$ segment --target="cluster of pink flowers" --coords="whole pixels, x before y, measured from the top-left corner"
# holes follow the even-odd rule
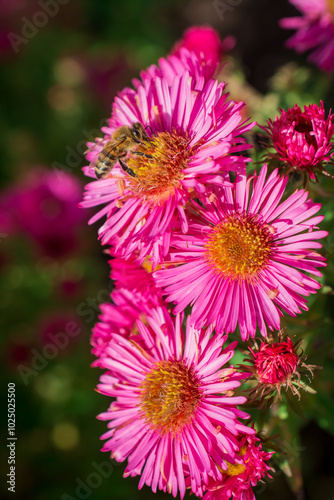
[[[255,372],[263,385],[277,388],[292,383],[303,363],[290,339],[272,345],[262,344],[258,353],[252,351],[254,366],[235,366],[230,362],[238,342],[228,343],[228,334],[238,331],[243,341],[279,329],[283,313],[294,316],[307,309],[307,297],[319,289],[320,268],[325,266],[325,259],[316,251],[322,245],[317,241],[328,234],[317,227],[324,217],[318,214],[320,205],[313,202],[303,188],[285,197],[288,177],[263,165],[259,172],[246,173],[248,145],[243,135],[255,125],[242,119],[243,102],[230,101],[224,85],[215,78],[222,51],[222,43],[212,28],[192,28],[169,56],[142,72],[133,89],[125,88],[116,98],[103,137],[88,145],[86,174],[94,180],[87,185],[82,207],[103,206],[90,222],[102,221],[98,236],[110,250],[111,277],[115,283],[110,302],[101,306],[101,313],[92,335],[94,365],[105,369],[97,390],[115,400],[99,418],[108,422],[103,449],[118,461],[128,461],[124,476],[140,476],[139,489],[144,485],[183,497],[187,489],[204,499],[254,499],[253,486],[270,474],[270,452],[264,451],[248,414],[239,408],[248,399],[234,391]],[[332,156],[329,138],[333,126],[327,127],[322,105],[306,107],[303,120],[296,118],[300,110],[295,107],[267,126],[278,152],[293,166],[306,166],[293,158],[304,154],[316,168]],[[203,52],[200,44],[202,39],[209,40]],[[102,164],[103,175],[95,176]]]

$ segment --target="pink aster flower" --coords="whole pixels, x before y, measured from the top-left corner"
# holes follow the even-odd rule
[[[240,111],[244,103],[229,102],[224,91],[224,84],[213,80],[196,79],[184,70],[182,76],[175,75],[170,86],[164,77],[147,78],[134,90],[126,89],[116,98],[109,126],[104,128],[105,140],[96,144],[86,157],[92,162],[85,170],[88,176],[94,177],[94,166],[104,146],[118,128],[138,122],[145,126],[150,139],[137,146],[135,154],[129,153],[126,162],[133,175],[124,172],[117,162],[106,177],[88,184],[83,206],[88,207],[104,204],[104,208],[91,219],[91,223],[107,214],[107,219],[99,231],[103,244],[112,244],[127,257],[142,245],[156,243],[162,248],[159,258],[167,254],[172,225],[177,216],[181,221],[183,231],[187,232],[187,218],[185,214],[185,207],[190,199],[204,192],[210,184],[222,185],[223,181],[221,171],[244,169],[245,158],[234,154],[249,148],[240,136],[254,125],[242,123]]]
[[[114,259],[110,261],[111,267],[111,279],[115,281],[114,285],[115,287],[110,296],[112,302],[101,304],[100,309],[99,322],[94,326],[91,337],[92,353],[98,358],[92,366],[101,366],[101,360],[105,354],[106,348],[115,333],[128,337],[137,330],[136,321],[141,318],[141,319],[153,309],[163,306],[165,303],[162,297],[161,290],[157,288],[149,269],[145,269],[144,267],[137,264],[133,256],[126,260],[121,257],[114,254]]]
[[[287,46],[294,49],[300,53],[307,51],[312,51],[309,57],[310,61],[326,72],[331,72],[334,68],[334,6],[332,0],[289,0],[303,15],[300,17],[285,18],[280,21],[281,27],[288,29],[294,29],[298,31],[287,41]]]
[[[192,320],[197,328],[215,323],[218,332],[234,332],[238,323],[243,341],[255,335],[257,326],[264,337],[267,333],[267,326],[278,329],[283,311],[294,316],[302,309],[307,310],[305,297],[321,288],[318,282],[308,276],[305,272],[321,276],[317,268],[325,265],[324,258],[313,250],[322,246],[314,241],[327,235],[327,231],[316,231],[316,225],[323,220],[323,216],[314,216],[321,206],[307,199],[308,192],[299,190],[281,203],[288,177],[280,177],[276,169],[266,180],[267,166],[264,165],[258,177],[254,174],[252,190],[250,180],[238,174],[234,186],[216,190],[204,201],[205,207],[193,203],[193,209],[198,213],[189,219],[189,232],[185,235],[177,227],[173,233],[171,243],[171,259],[175,266],[154,272],[158,286],[163,287],[169,301],[176,303],[175,313],[179,313],[189,305],[193,305]]]
[[[272,339],[261,342],[260,347],[256,343],[254,348],[248,348],[250,352],[249,357],[244,360],[251,364],[251,366],[241,364],[241,368],[251,372],[258,383],[256,387],[249,392],[253,400],[260,396],[261,400],[268,395],[276,397],[271,400],[274,402],[281,398],[281,390],[285,388],[285,393],[290,389],[293,395],[298,395],[300,400],[300,394],[299,389],[302,388],[314,393],[315,391],[307,386],[301,379],[302,375],[305,375],[309,381],[313,378],[313,369],[320,368],[314,365],[307,365],[305,362],[308,357],[303,355],[303,351],[299,351],[300,346],[302,339],[294,343],[288,336],[284,339],[283,330],[278,333],[278,341],[276,342]]]
[[[253,430],[240,423],[237,418],[246,418],[247,414],[237,409],[236,405],[244,402],[246,398],[233,396],[233,391],[246,375],[238,373],[232,366],[223,368],[233,355],[234,343],[221,350],[227,336],[217,335],[211,336],[212,330],[197,331],[190,327],[188,321],[185,336],[181,327],[182,318],[177,316],[174,322],[167,313],[153,312],[152,316],[147,316],[147,326],[138,320],[139,335],[129,340],[120,335],[115,335],[113,341],[109,343],[103,363],[108,372],[102,376],[98,389],[102,393],[116,399],[99,418],[108,421],[109,430],[101,437],[107,440],[102,451],[108,451],[119,462],[128,459],[124,477],[140,475],[139,489],[146,483],[155,492],[159,489],[183,497],[186,489],[185,474],[194,490],[207,483],[210,477],[218,480],[222,478],[222,471],[227,470],[228,464],[236,462],[239,445],[236,436],[241,432],[253,434]]]
[[[260,440],[254,436],[244,435],[240,435],[239,440],[239,450],[238,454],[240,458],[239,462],[235,464],[229,464],[227,471],[223,471],[223,476],[222,480],[217,481],[210,479],[204,499],[205,500],[229,500],[233,497],[233,500],[255,500],[255,496],[252,489],[260,481],[266,476],[273,477],[268,473],[273,469],[267,464],[274,452],[265,452],[262,448],[261,443],[256,443]]]
[[[180,56],[180,52],[183,47],[196,54],[198,58],[205,62],[210,62],[218,66],[224,52],[233,48],[235,41],[234,37],[228,37],[223,40],[221,40],[218,32],[209,26],[194,26],[189,28],[185,31],[182,39],[176,43],[172,51],[172,55]]]
[[[312,180],[316,180],[316,171],[328,175],[323,166],[331,160],[334,153],[334,146],[332,140],[334,131],[333,116],[330,112],[326,119],[323,102],[321,102],[320,107],[314,104],[305,107],[303,112],[296,103],[295,108],[290,108],[286,111],[280,110],[281,115],[275,117],[274,121],[270,119],[267,127],[261,127],[266,133],[267,141],[277,152],[268,154],[268,159],[273,159],[278,160],[287,166],[289,170],[294,170],[308,175]]]

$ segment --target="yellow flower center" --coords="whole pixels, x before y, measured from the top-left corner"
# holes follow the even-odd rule
[[[141,265],[147,272],[147,273],[151,274],[154,271],[161,269],[161,265],[157,264],[156,267],[153,268],[153,264],[150,260],[150,256],[148,255],[147,255]]]
[[[137,154],[132,154],[127,161],[127,165],[136,175],[136,177],[129,177],[132,191],[146,201],[162,203],[176,192],[174,191],[181,186],[181,181],[184,177],[183,171],[186,167],[189,158],[194,155],[200,144],[198,142],[195,146],[189,147],[191,140],[187,133],[181,134],[174,130],[172,133],[165,132],[161,132],[151,138],[150,142],[146,142],[138,146],[135,151],[137,153],[143,153],[143,157]],[[152,158],[147,158],[144,154],[152,156]]]
[[[235,280],[242,281],[246,280],[252,282],[260,270],[266,266],[273,250],[273,236],[269,226],[258,221],[256,216],[246,214],[242,215],[238,214],[226,215],[224,221],[213,228],[206,245],[206,257],[211,266],[214,270],[230,280]]]
[[[242,464],[229,464],[228,462],[228,470],[226,471],[224,471],[226,475],[232,476],[236,476],[241,474],[246,470],[246,466]]]
[[[334,0],[327,0],[327,8],[332,18],[333,21],[334,19]]]
[[[197,407],[201,399],[202,394],[199,388],[200,383],[194,373],[192,368],[186,367],[182,361],[159,361],[146,376],[144,381],[141,386],[141,407],[144,417],[151,427],[163,434],[168,433],[175,435],[187,424],[191,422]]]
[[[227,462],[226,462],[228,466],[227,472],[226,470],[222,470],[223,473],[230,476],[236,476],[241,474],[246,470],[246,466],[242,464],[231,464]],[[237,455],[240,456],[244,456],[246,452],[247,448],[246,446],[243,446]]]

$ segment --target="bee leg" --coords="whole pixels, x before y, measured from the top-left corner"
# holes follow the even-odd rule
[[[133,177],[136,177],[136,175],[133,171],[133,170],[128,167],[124,161],[119,158],[118,157],[118,161],[123,171]]]
[[[145,140],[150,143],[152,143],[151,139],[147,136],[146,131],[146,130],[148,127],[151,131],[152,135],[154,135],[151,127],[149,126],[151,125],[147,125],[145,128],[145,136],[146,136]]]
[[[151,125],[148,125],[145,127],[145,131],[148,127],[151,131],[151,132],[153,136],[153,132],[151,127],[149,126]]]
[[[152,159],[153,157],[152,155],[146,154],[142,152],[137,151],[133,151],[130,153],[137,155],[143,156],[147,158]]]

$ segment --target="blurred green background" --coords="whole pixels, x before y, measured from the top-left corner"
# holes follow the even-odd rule
[[[263,122],[268,116],[274,117],[277,108],[324,100],[327,110],[334,105],[334,87],[332,78],[307,65],[306,60],[283,47],[288,33],[278,28],[278,19],[297,13],[287,1],[247,0],[221,2],[201,0],[128,0],[124,2],[101,0],[0,0],[0,58],[2,65],[0,84],[0,147],[1,151],[0,256],[1,393],[4,397],[2,405],[1,485],[5,496],[32,500],[87,498],[97,500],[163,498],[163,492],[153,495],[149,489],[137,490],[138,478],[122,478],[124,465],[111,461],[112,468],[104,475],[96,472],[96,465],[108,460],[107,454],[101,454],[99,437],[105,430],[105,423],[96,420],[96,415],[105,410],[111,402],[94,391],[100,374],[97,368],[90,368],[93,358],[90,353],[89,335],[98,315],[98,304],[107,300],[111,286],[107,258],[97,240],[97,226],[87,227],[88,214],[71,206],[71,193],[75,191],[78,202],[85,180],[81,171],[86,141],[100,135],[99,130],[109,116],[114,96],[146,67],[167,54],[186,28],[192,25],[210,24],[224,37],[234,35],[237,45],[226,57],[227,64],[222,74],[234,99],[246,100],[246,115]],[[312,298],[310,311],[297,320],[286,320],[289,331],[305,337],[310,363],[324,366],[313,385],[318,391],[318,395],[303,394],[303,416],[294,417],[289,405],[282,405],[279,415],[281,438],[286,449],[286,471],[304,482],[304,486],[290,480],[277,467],[274,480],[256,488],[256,497],[264,500],[293,499],[303,500],[334,499],[334,482],[331,463],[334,441],[333,358],[333,267],[332,263],[326,271],[324,290]],[[10,381],[16,383],[16,494],[7,492],[7,385]],[[323,228],[333,229],[333,181],[324,180],[312,190],[312,197],[324,204],[322,212],[327,216]],[[67,328],[71,330],[67,347],[55,347],[53,339]],[[332,234],[324,243],[324,253],[329,259],[333,253]]]

